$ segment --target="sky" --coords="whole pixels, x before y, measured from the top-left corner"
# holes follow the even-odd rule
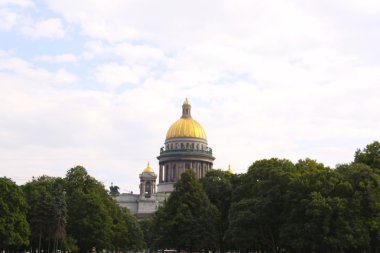
[[[138,191],[139,175],[149,162],[157,173],[159,149],[164,145],[166,133],[171,124],[181,116],[181,106],[186,97],[192,105],[192,116],[204,127],[215,158],[214,168],[227,169],[229,163],[236,173],[243,173],[256,160],[274,157],[289,159],[294,162],[300,159],[311,158],[332,167],[338,164],[351,162],[355,151],[380,138],[380,1],[326,0],[270,0],[266,1],[214,0],[205,1],[151,0],[47,0],[43,1],[19,0],[0,0],[0,176],[11,177],[17,184],[23,184],[38,176],[44,175],[64,177],[69,168],[80,165],[107,187],[112,183],[119,186],[122,192]]]

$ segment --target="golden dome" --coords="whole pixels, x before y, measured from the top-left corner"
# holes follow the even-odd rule
[[[207,137],[205,131],[201,125],[191,117],[191,106],[187,98],[186,99],[182,105],[183,111],[183,113],[181,118],[172,124],[168,131],[167,132],[166,139],[182,137],[207,139]]]
[[[203,128],[198,122],[191,118],[182,118],[173,123],[167,132],[166,139],[180,137],[185,137],[196,138],[207,139],[206,134]]]
[[[234,173],[230,165],[229,164],[227,171],[227,173],[231,174],[235,174]]]
[[[155,171],[151,168],[149,163],[148,162],[147,167],[142,171],[144,172],[146,172],[151,173]]]

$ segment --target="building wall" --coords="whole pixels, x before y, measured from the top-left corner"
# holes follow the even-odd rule
[[[146,198],[138,194],[124,193],[115,197],[116,201],[120,206],[128,208],[133,214],[140,218],[152,216],[159,206],[161,206],[169,195],[164,193],[157,193],[152,195],[151,198]]]
[[[133,214],[136,214],[138,211],[138,207],[139,195],[136,194],[124,193],[117,196],[115,198],[117,202],[120,206],[128,208]]]

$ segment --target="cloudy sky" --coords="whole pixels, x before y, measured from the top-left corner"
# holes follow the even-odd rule
[[[213,167],[227,169],[229,162],[236,172],[245,172],[250,164],[257,159],[274,157],[287,158],[293,161],[308,157],[333,167],[338,163],[351,162],[356,149],[380,138],[380,1],[321,0],[263,1],[211,0],[207,1],[89,0],[0,0],[0,176],[8,176],[21,185],[39,175],[64,176],[67,170],[76,165],[82,165],[95,177],[107,186],[112,182],[125,191],[138,190],[138,175],[145,167],[148,161],[157,172],[157,155],[170,125],[181,116],[181,104],[186,97],[191,101],[193,116],[205,129],[216,159]]]

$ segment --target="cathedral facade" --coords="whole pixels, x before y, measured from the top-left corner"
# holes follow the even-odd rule
[[[174,184],[179,180],[182,173],[186,170],[190,169],[194,171],[197,178],[202,178],[213,166],[213,162],[215,158],[212,154],[212,150],[208,145],[206,133],[202,126],[195,120],[191,117],[191,106],[187,98],[182,105],[182,116],[170,126],[167,132],[165,141],[158,157],[158,184],[156,188],[157,175],[148,163],[147,167],[140,173],[140,190],[139,194],[127,193],[122,193],[115,198],[120,205],[126,207],[138,217],[147,217],[152,215],[165,200],[174,189]]]

